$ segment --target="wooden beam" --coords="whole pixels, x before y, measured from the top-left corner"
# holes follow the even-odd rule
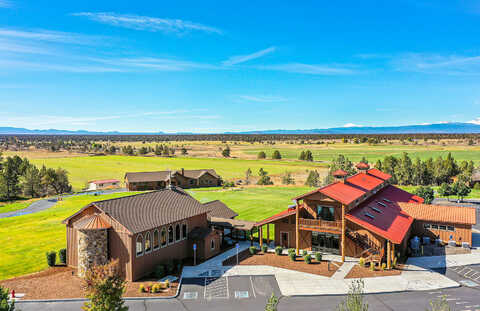
[[[387,240],[387,269],[391,269],[391,260],[392,262],[391,254],[392,256],[391,251],[391,242]]]
[[[299,229],[299,221],[300,207],[297,199],[296,206],[296,252],[297,256],[300,255],[299,250],[299,236],[300,238]]]
[[[345,256],[346,244],[345,246],[346,240],[346,236],[345,238],[346,233],[346,229],[345,210],[345,206],[346,205],[342,204],[342,224],[341,243],[341,256],[342,262],[345,262]]]
[[[263,226],[260,226],[259,229],[259,240],[260,248],[262,248],[263,244],[263,229],[262,231]]]

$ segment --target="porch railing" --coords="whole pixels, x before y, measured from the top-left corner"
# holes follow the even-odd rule
[[[300,228],[309,229],[315,229],[319,230],[323,229],[328,230],[334,230],[341,231],[342,225],[341,221],[327,221],[323,220],[311,219],[300,218],[299,220],[299,224]]]

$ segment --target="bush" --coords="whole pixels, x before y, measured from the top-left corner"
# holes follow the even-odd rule
[[[295,252],[291,252],[290,254],[289,252],[289,256],[292,261],[295,261],[296,257],[296,256]]]
[[[384,271],[386,268],[386,263],[382,263],[381,266],[381,271]]]
[[[264,244],[264,246],[263,244],[261,248],[263,253],[267,253],[268,249],[268,246]]]
[[[394,257],[393,259],[392,268],[395,269],[397,265],[397,257]]]
[[[155,278],[159,279],[165,276],[166,269],[164,265],[158,265],[155,267],[154,274]]]
[[[364,284],[363,280],[355,280],[350,284],[348,293],[345,301],[338,305],[336,309],[338,311],[368,311],[369,307],[368,308],[368,303],[364,301]]]
[[[249,246],[249,251],[251,255],[255,255],[257,251],[257,248],[255,246],[251,246],[250,248]]]
[[[288,250],[288,254],[293,253],[294,253],[297,251],[293,248],[289,248]]]
[[[66,264],[66,250],[67,249],[63,248],[61,250],[60,248],[58,255],[59,253],[59,259],[61,264]]]
[[[307,251],[305,250],[300,250],[300,254],[302,257],[306,255],[307,255]]]
[[[5,311],[14,311],[15,309],[15,303],[12,299],[12,301],[9,301],[9,297],[10,291],[8,288],[4,288],[4,287],[0,285],[0,310]]]
[[[144,284],[140,284],[139,287],[139,292],[142,293],[146,292],[146,290]]]
[[[153,293],[157,293],[160,292],[161,289],[160,284],[153,284],[151,288],[151,292]]]
[[[277,246],[276,248],[275,246],[275,254],[277,255],[281,255],[283,251],[283,248],[281,246]]]
[[[55,266],[56,260],[56,253],[55,251],[51,251],[46,253],[46,257],[48,266],[52,267]]]
[[[322,254],[320,252],[316,252],[315,255],[315,260],[318,262],[322,261]]]
[[[359,259],[359,264],[361,267],[365,267],[365,260],[363,257]]]
[[[312,255],[308,254],[303,257],[303,258],[305,262],[305,263],[310,264],[311,264],[312,258],[311,260],[311,256]]]
[[[375,271],[375,264],[376,263],[372,262],[370,264],[370,269],[371,271]]]

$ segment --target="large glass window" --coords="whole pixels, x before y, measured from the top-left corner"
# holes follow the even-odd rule
[[[141,234],[137,236],[136,243],[136,254],[137,256],[141,256],[143,253],[143,237]]]
[[[181,225],[177,224],[175,230],[175,240],[178,241],[181,239],[181,235],[180,226]]]
[[[182,224],[182,239],[187,239],[187,226],[186,224]]]
[[[168,242],[169,244],[174,242],[174,235],[173,228],[171,225],[168,229]]]
[[[321,219],[327,221],[334,221],[334,207],[329,207],[317,205],[317,213],[318,217],[316,218]]]
[[[161,233],[161,245],[162,247],[166,246],[167,242],[167,236],[166,229],[164,228],[162,228]]]
[[[153,237],[153,249],[155,250],[159,248],[160,247],[159,236],[159,232],[158,230],[154,230]]]
[[[151,236],[150,232],[147,232],[145,236],[145,252],[150,252],[152,247],[151,242]]]

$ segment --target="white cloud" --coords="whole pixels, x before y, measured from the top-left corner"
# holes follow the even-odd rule
[[[363,127],[363,125],[356,124],[352,123],[347,123],[342,126],[343,127],[347,128],[350,127]]]
[[[268,54],[273,53],[276,49],[276,47],[271,47],[255,52],[251,54],[243,55],[239,55],[230,57],[228,60],[222,62],[222,64],[226,66],[230,66],[246,62],[250,60],[256,59]]]
[[[467,122],[468,123],[477,124],[475,125],[480,125],[480,117],[478,117],[474,119]]]
[[[461,75],[480,75],[480,56],[470,56],[448,55],[432,54],[410,53],[408,54],[404,54],[393,58],[392,62],[393,68],[399,71],[416,72],[430,74]]]
[[[244,95],[240,95],[239,98],[244,101],[257,102],[262,103],[266,103],[283,102],[288,101],[288,99],[283,97],[277,96],[268,96],[262,95],[258,96]]]
[[[6,0],[0,0],[0,8],[8,8],[12,6],[12,3],[10,1]]]
[[[140,57],[142,58],[127,58],[108,60],[102,60],[105,62],[122,66],[142,68],[159,71],[183,71],[193,69],[218,69],[218,67],[213,65],[195,62],[172,59],[162,58]]]
[[[261,69],[279,71],[294,73],[308,74],[315,75],[348,75],[358,73],[354,70],[349,68],[339,66],[331,65],[317,65],[297,63],[290,63],[286,64],[281,64],[273,65],[259,66],[256,68]]]
[[[35,46],[14,41],[8,40],[10,39],[5,40],[0,37],[0,51],[7,52],[21,53],[30,54],[52,54],[52,53],[49,49],[39,46]]]
[[[0,59],[0,68],[7,68],[19,70],[47,71],[69,72],[74,73],[96,73],[119,72],[124,72],[128,70],[120,68],[105,66],[101,66],[93,64],[60,64],[56,63],[40,62],[17,60],[5,60]]]
[[[26,40],[30,41],[31,40],[51,42],[59,43],[76,44],[92,44],[101,43],[104,38],[96,36],[91,36],[73,33],[65,32],[54,31],[44,30],[37,30],[33,31],[13,29],[7,28],[0,28],[0,37]]]
[[[222,34],[222,31],[216,28],[204,25],[199,23],[195,23],[178,19],[159,18],[153,17],[123,14],[119,14],[108,12],[82,12],[73,14],[71,15],[86,17],[94,21],[114,26],[119,27],[137,30],[142,30],[154,32],[158,32],[182,34],[192,31],[197,31],[211,33]]]

